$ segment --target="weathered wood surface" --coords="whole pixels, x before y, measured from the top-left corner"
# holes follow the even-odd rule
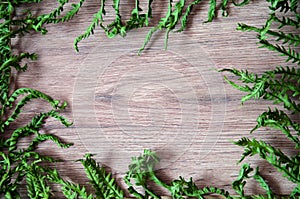
[[[207,185],[217,186],[231,191],[231,182],[237,177],[240,164],[236,164],[243,150],[230,142],[244,136],[248,136],[250,131],[255,125],[256,116],[268,107],[263,101],[249,101],[242,106],[239,101],[243,94],[231,88],[213,68],[236,67],[258,72],[273,68],[283,63],[284,59],[265,49],[258,49],[255,33],[244,33],[235,31],[238,21],[254,25],[262,25],[267,16],[268,10],[263,1],[255,1],[243,8],[230,7],[230,17],[224,18],[220,14],[213,23],[203,23],[206,19],[207,4],[197,5],[185,32],[170,34],[168,50],[163,50],[164,32],[159,32],[155,34],[147,49],[139,56],[135,55],[141,46],[149,28],[132,31],[124,38],[107,39],[101,30],[96,31],[96,35],[79,44],[80,53],[76,53],[73,48],[73,39],[84,31],[99,6],[97,1],[89,1],[72,21],[63,25],[50,25],[47,36],[31,35],[18,42],[19,50],[28,49],[39,54],[39,60],[32,63],[28,71],[18,76],[18,87],[30,87],[41,90],[54,97],[69,102],[69,109],[63,113],[75,123],[72,127],[66,129],[51,119],[45,127],[45,131],[51,132],[74,144],[70,149],[57,149],[50,143],[45,143],[39,150],[45,153],[57,156],[66,161],[57,165],[63,174],[76,182],[86,182],[81,164],[74,162],[86,153],[95,153],[97,160],[111,169],[119,180],[120,185],[124,185],[120,178],[124,175],[131,157],[141,154],[144,147],[157,151],[162,160],[157,171],[167,182],[179,176],[192,177],[200,187]],[[292,187],[272,168],[256,157],[249,160],[253,166],[260,166],[263,174],[272,184],[276,194],[287,194]],[[291,153],[292,149],[287,139],[279,134],[256,132],[254,136],[265,140]],[[27,107],[23,117],[28,117],[45,108],[43,102]],[[247,189],[249,194],[256,194],[262,191],[257,184],[250,182]],[[159,16],[165,11],[161,2],[155,2],[153,14]],[[43,8],[49,9],[55,6],[49,1]],[[157,190],[162,194],[168,194],[163,190]],[[123,6],[131,6],[125,2]]]

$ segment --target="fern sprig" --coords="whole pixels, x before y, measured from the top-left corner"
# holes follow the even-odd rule
[[[286,62],[291,61],[294,63],[300,64],[300,54],[290,47],[287,47],[281,46],[277,44],[272,44],[266,40],[260,39],[260,37],[257,37],[261,40],[258,42],[262,45],[259,47],[263,47],[269,49],[269,50],[279,52],[281,56],[285,56],[289,58],[286,59]]]
[[[37,199],[42,198],[46,199],[50,198],[51,194],[50,190],[50,186],[46,184],[46,176],[41,174],[39,170],[36,165],[32,165],[27,172],[26,176],[27,188],[28,192],[28,196],[33,199]]]
[[[59,113],[54,110],[52,110],[46,113],[41,113],[33,118],[31,122],[25,126],[17,129],[13,132],[10,138],[9,138],[5,141],[5,145],[9,147],[9,151],[14,151],[17,147],[18,140],[23,137],[29,136],[35,133],[38,137],[34,139],[27,150],[27,151],[31,151],[32,150],[41,142],[47,140],[51,140],[55,142],[59,146],[65,148],[66,148],[72,145],[60,142],[58,138],[57,138],[53,135],[46,134],[44,135],[39,134],[39,129],[41,129],[43,125],[46,121],[46,119],[50,117],[55,118],[58,120],[67,127],[71,125],[73,123],[68,122],[63,116],[59,115]]]
[[[258,154],[261,158],[265,160],[275,167],[278,171],[282,172],[284,176],[288,178],[291,181],[295,183],[299,183],[300,181],[299,170],[300,168],[293,166],[299,164],[297,159],[292,157],[293,158],[291,158],[286,155],[279,149],[275,148],[272,146],[263,141],[258,141],[255,139],[250,140],[250,139],[244,137],[238,141],[235,142],[236,145],[244,147],[244,152],[240,161],[244,160],[247,156],[252,156],[256,154]]]
[[[215,194],[219,195],[218,196],[230,199],[232,198],[229,193],[223,189],[218,188],[216,187],[210,186],[202,188],[198,188],[190,177],[189,181],[187,181],[184,178],[180,177],[179,178],[179,179],[172,181],[171,185],[169,188],[169,190],[173,198],[178,198],[183,199],[187,197],[192,198],[202,198],[204,199],[206,195]]]
[[[289,91],[293,93],[293,97],[299,96],[299,89],[298,85],[293,82],[299,76],[299,74],[294,72],[298,71],[298,70],[287,68],[290,72],[283,74],[282,70],[284,70],[283,67],[279,67],[273,71],[267,71],[259,76],[256,74],[250,73],[246,70],[227,69],[219,70],[222,72],[226,71],[232,73],[238,77],[242,84],[238,84],[230,80],[225,76],[225,80],[231,85],[241,91],[249,93],[241,99],[242,104],[243,103],[248,100],[253,99],[260,99],[271,100],[275,104],[283,103],[284,107],[296,113],[300,111],[300,105],[289,95]],[[281,77],[276,76],[281,74]]]
[[[233,189],[235,190],[237,194],[238,194],[243,198],[245,198],[245,194],[244,189],[247,182],[246,179],[253,178],[257,181],[266,192],[267,196],[268,199],[273,199],[274,197],[273,191],[271,189],[266,181],[261,175],[259,171],[259,168],[257,167],[253,175],[249,175],[255,170],[250,166],[251,165],[246,163],[244,164],[243,164],[240,170],[239,176],[238,177],[232,184]],[[254,196],[251,198],[265,198],[267,197]]]
[[[287,34],[281,31],[278,32],[270,30],[268,30],[264,33],[276,38],[276,41],[282,41],[283,45],[284,44],[288,43],[290,45],[294,45],[295,47],[299,45],[300,43],[300,35],[296,34],[288,33]],[[239,23],[237,29],[237,30],[246,31],[254,31],[260,34],[262,29],[261,29],[254,26],[251,26],[244,24]]]
[[[129,186],[128,191],[132,194],[137,198],[143,199],[148,197],[157,199],[161,198],[157,194],[149,189],[147,185],[149,180],[153,182],[159,186],[164,188],[168,190],[173,198],[183,199],[187,197],[196,198],[204,198],[204,196],[212,194],[216,194],[224,197],[230,199],[232,198],[228,192],[222,189],[215,187],[209,186],[211,187],[198,188],[190,177],[188,181],[181,177],[178,179],[173,180],[170,184],[166,184],[157,177],[154,171],[155,166],[159,160],[155,152],[148,150],[144,150],[144,154],[138,157],[133,157],[132,162],[129,166],[129,170],[126,175],[124,179],[128,186]],[[145,195],[137,191],[132,184],[131,180],[134,180],[136,186],[140,186],[145,190]]]
[[[300,147],[300,141],[298,137],[300,134],[300,126],[297,122],[293,122],[285,112],[280,110],[276,109],[273,111],[269,109],[269,111],[262,113],[257,119],[257,124],[251,131],[251,133],[258,129],[262,127],[270,127],[279,130],[284,133],[287,137],[288,138],[295,143],[295,147],[298,148]],[[291,132],[290,127],[296,131],[297,135],[298,136],[293,136]]]
[[[147,198],[149,194],[152,198],[159,199],[159,196],[149,189],[148,188],[147,182],[151,177],[154,173],[154,169],[155,165],[159,162],[159,159],[155,153],[149,150],[144,150],[144,154],[138,157],[134,157],[132,158],[132,162],[129,166],[129,170],[124,178],[125,183],[128,185],[128,191],[136,197],[139,198]],[[141,186],[145,191],[145,195],[135,190],[132,181],[134,181],[136,186]]]
[[[22,94],[24,94],[28,93],[28,95],[23,98],[19,101],[15,107],[15,108],[11,115],[5,120],[0,123],[0,128],[1,132],[3,132],[5,127],[7,126],[14,121],[18,117],[21,112],[23,107],[29,102],[34,99],[43,99],[47,101],[54,109],[63,109],[67,106],[66,102],[60,104],[60,101],[56,100],[55,100],[49,96],[39,91],[32,89],[26,88],[22,88],[17,90],[11,95],[11,96],[3,108],[2,107],[1,113],[3,114],[6,109],[7,106],[12,108],[12,104],[16,99],[16,98]]]
[[[274,194],[272,190],[269,185],[265,179],[261,174],[259,171],[259,168],[257,167],[253,176],[253,177],[260,185],[266,192],[268,199],[271,199],[275,198]]]
[[[48,23],[59,23],[71,20],[79,11],[85,1],[86,0],[81,0],[76,4],[73,3],[71,6],[72,6],[72,9],[67,12],[64,16],[60,16],[60,13],[57,13],[54,18],[53,16],[52,19],[49,20]],[[63,5],[62,3],[61,5]]]
[[[30,151],[36,149],[37,146],[41,143],[45,141],[51,140],[53,142],[58,146],[62,148],[68,148],[74,144],[69,143],[65,143],[60,140],[59,137],[56,136],[51,134],[37,134],[37,135],[34,139],[30,144],[26,150]]]
[[[21,53],[20,55],[16,56],[15,55],[10,57],[2,63],[0,67],[0,71],[2,71],[6,68],[9,67],[13,67],[19,71],[25,71],[27,69],[27,65],[21,66],[20,63],[23,59],[27,58],[32,60],[36,60],[37,58],[36,54],[26,53]]]
[[[177,31],[179,32],[183,31],[186,28],[188,20],[188,17],[191,13],[193,9],[193,7],[201,2],[201,0],[196,0],[192,2],[187,6],[187,7],[183,15],[182,14],[181,22],[181,26],[179,30]]]
[[[84,167],[87,174],[87,176],[90,180],[90,182],[93,186],[96,191],[95,195],[99,198],[104,199],[108,199],[112,198],[117,199],[123,199],[124,195],[123,191],[121,189],[116,183],[114,178],[112,178],[111,173],[107,173],[104,167],[101,167],[93,158],[92,160],[92,155],[89,154],[85,155],[85,159],[81,159],[80,161]]]
[[[64,179],[61,177],[56,169],[52,170],[50,171],[52,172],[48,172],[47,177],[47,179],[51,182],[58,184],[62,186],[62,191],[65,197],[69,199],[81,198],[84,199],[94,199],[93,195],[88,193],[85,187],[78,184],[73,183]]]
[[[98,11],[94,16],[93,19],[93,21],[83,34],[77,37],[74,41],[74,45],[75,49],[78,53],[79,50],[78,45],[78,43],[84,39],[89,37],[90,35],[94,34],[94,31],[96,27],[100,24],[101,27],[104,28],[103,24],[102,26],[103,19],[103,15],[105,15],[104,2],[106,1],[104,0],[102,2],[101,8]]]
[[[246,183],[245,179],[250,178],[249,174],[253,171],[253,167],[252,169],[249,164],[243,164],[243,165],[240,170],[238,178],[232,183],[232,186],[233,188],[236,192],[238,194],[242,197],[246,196],[245,195],[244,190],[244,186],[245,188]]]
[[[296,12],[297,7],[298,5],[298,1],[296,0],[268,0],[266,1],[271,3],[271,6],[269,8],[274,11],[277,10],[279,10],[279,12],[283,12],[285,13],[289,11],[292,12]]]
[[[214,18],[216,14],[217,0],[210,0],[208,13],[208,17],[207,22],[211,22]]]
[[[279,23],[278,29],[280,29],[286,26],[291,26],[297,29],[300,27],[299,23],[300,25],[299,21],[300,17],[297,21],[297,18],[296,20],[286,16],[283,16],[280,18],[276,16],[274,17],[274,21]]]

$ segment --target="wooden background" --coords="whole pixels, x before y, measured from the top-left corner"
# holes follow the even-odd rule
[[[157,169],[158,175],[168,182],[179,176],[192,177],[199,187],[210,185],[226,189],[232,193],[231,183],[238,175],[240,165],[236,165],[243,151],[231,142],[245,136],[252,136],[265,140],[289,153],[293,153],[292,147],[284,136],[271,130],[260,130],[253,135],[249,135],[249,131],[255,126],[256,117],[269,106],[264,101],[250,101],[241,106],[240,101],[243,94],[229,86],[215,69],[234,67],[259,73],[285,63],[284,59],[276,54],[258,47],[255,33],[245,33],[236,31],[237,23],[241,22],[251,25],[263,25],[268,16],[268,5],[263,1],[254,1],[242,8],[229,5],[229,17],[223,18],[219,10],[217,19],[212,23],[206,23],[208,4],[204,2],[197,6],[190,17],[188,27],[183,33],[170,33],[168,51],[164,51],[164,32],[157,32],[141,56],[137,56],[137,51],[141,46],[149,28],[131,31],[126,38],[118,37],[109,40],[100,29],[96,29],[96,34],[78,45],[80,52],[76,53],[73,47],[73,40],[85,30],[99,7],[98,1],[87,1],[74,19],[68,23],[48,26],[49,33],[45,36],[37,34],[28,35],[21,40],[16,40],[16,49],[39,53],[39,60],[31,63],[28,71],[18,75],[16,87],[30,87],[43,91],[51,96],[69,103],[68,109],[63,114],[75,124],[69,128],[65,128],[56,121],[50,119],[43,130],[59,136],[66,141],[74,143],[70,149],[59,149],[49,142],[43,144],[39,151],[60,158],[65,162],[56,164],[62,174],[74,182],[87,183],[82,166],[76,160],[83,157],[84,153],[93,153],[98,161],[107,166],[114,174],[120,185],[126,187],[121,179],[125,173],[131,157],[141,154],[145,147],[157,152],[162,159]],[[291,184],[283,179],[279,173],[257,157],[245,160],[254,167],[259,166],[264,177],[270,182],[276,194],[288,194],[292,189]],[[39,101],[28,105],[22,116],[26,120],[18,121],[20,125],[35,114],[49,107],[43,102]],[[155,1],[153,5],[154,18],[150,23],[155,24],[165,13],[166,1]],[[57,5],[49,0],[37,7],[35,12],[44,13]],[[250,181],[247,187],[247,194],[257,194],[262,192],[258,185]],[[127,10],[134,5],[132,1],[122,1],[122,15],[128,16]],[[112,19],[112,11],[107,12],[107,21]],[[167,195],[166,191],[157,189],[163,195]],[[107,2],[107,8],[111,6]]]

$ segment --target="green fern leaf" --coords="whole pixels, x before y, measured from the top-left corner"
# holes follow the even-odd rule
[[[94,160],[90,154],[89,154],[85,156],[85,159],[81,159],[80,161],[83,165],[85,169],[87,175],[90,180],[90,182],[93,186],[96,191],[96,195],[100,198],[105,199],[115,198],[116,199],[123,199],[124,195],[123,191],[120,189],[116,183],[114,178],[112,178],[111,174],[106,172],[104,167],[102,167]]]
[[[277,45],[279,44],[274,45],[265,40],[260,40],[261,47],[267,48],[273,51],[275,51],[279,52],[281,56],[287,56],[286,62],[290,61],[291,59],[293,63],[295,63],[300,64],[300,54],[291,48],[289,46],[287,50],[284,46]]]
[[[216,14],[217,0],[210,0],[209,4],[208,17],[207,22],[211,22],[215,17]]]
[[[300,141],[298,137],[299,134],[300,136],[300,125],[296,122],[292,122],[288,115],[282,111],[280,111],[276,109],[273,111],[269,109],[269,111],[262,113],[257,119],[257,125],[251,131],[251,133],[261,127],[269,127],[280,130],[292,141],[294,142],[296,146],[294,147],[299,148],[300,146]],[[289,127],[292,127],[297,132],[297,136],[293,136],[291,132]]]
[[[294,158],[290,158],[286,155],[279,149],[277,149],[263,141],[258,141],[254,139],[243,138],[236,142],[235,143],[236,145],[244,147],[244,152],[240,161],[242,161],[245,157],[250,156],[256,155],[257,154],[263,159],[264,159],[276,168],[280,172],[284,174],[282,175],[292,182],[296,183],[300,183],[300,177],[299,173],[300,169],[299,167],[295,167],[292,165],[298,165],[298,161]]]

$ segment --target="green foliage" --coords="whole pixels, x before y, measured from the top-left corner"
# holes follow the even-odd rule
[[[114,178],[112,178],[112,174],[111,173],[107,173],[104,167],[102,167],[94,160],[90,154],[85,155],[85,159],[81,159],[80,161],[84,167],[88,178],[90,179],[90,182],[93,186],[96,192],[95,195],[96,193],[97,198],[104,199],[111,199],[109,198],[121,199],[125,196],[123,192],[118,186],[116,183]]]
[[[229,72],[238,78],[239,83],[229,80],[225,75],[225,80],[236,89],[248,93],[240,100],[243,103],[251,99],[260,100],[269,100],[279,108],[270,108],[258,116],[257,121],[257,125],[251,130],[251,134],[262,127],[266,127],[284,133],[298,151],[293,155],[287,155],[281,150],[262,140],[252,139],[244,137],[234,143],[244,148],[244,152],[240,161],[242,161],[248,156],[258,155],[278,170],[286,178],[295,184],[295,188],[290,194],[291,198],[299,197],[300,192],[299,159],[300,154],[298,150],[300,145],[299,138],[299,120],[291,118],[299,118],[300,106],[299,100],[300,90],[300,71],[298,67],[300,63],[300,59],[298,47],[300,43],[298,30],[300,23],[299,19],[298,2],[294,0],[286,1],[275,0],[271,2],[269,18],[264,26],[260,28],[243,24],[239,24],[237,29],[243,31],[254,31],[258,33],[257,37],[261,46],[273,51],[277,52],[282,56],[287,57],[286,62],[290,62],[294,64],[293,66],[279,66],[272,70],[266,71],[262,74],[251,73],[246,70],[228,69],[221,70],[221,72]],[[249,178],[249,174],[253,169],[247,164],[242,167],[239,179],[233,183],[234,188],[242,196],[244,195],[243,190],[246,181],[244,179]],[[269,198],[274,198],[273,194],[268,184],[262,177],[257,169],[255,173],[252,177],[260,183],[261,187],[265,189]],[[287,27],[295,31],[287,33],[279,29]],[[272,29],[274,23],[278,28]],[[281,15],[285,13],[288,17]]]
[[[35,151],[42,142],[49,140],[54,142],[60,147],[68,147],[72,144],[62,142],[57,136],[47,133],[42,133],[40,131],[48,118],[53,118],[57,120],[65,126],[71,126],[70,122],[59,113],[64,109],[67,104],[51,97],[39,91],[28,88],[20,88],[13,90],[14,79],[11,73],[15,70],[21,72],[26,71],[27,67],[26,59],[37,60],[37,55],[26,52],[22,52],[18,54],[14,54],[11,40],[15,37],[21,37],[31,31],[39,32],[45,34],[47,31],[44,25],[56,19],[61,13],[63,6],[68,2],[60,1],[58,7],[48,14],[37,16],[33,16],[29,9],[22,18],[16,15],[15,10],[18,6],[25,6],[28,1],[2,1],[0,4],[0,14],[1,18],[0,33],[0,119],[0,134],[1,142],[0,146],[1,150],[0,155],[0,197],[9,198],[20,198],[19,189],[26,184],[28,198],[49,198],[52,194],[47,175],[53,171],[42,165],[47,163],[56,162],[53,158],[41,154]],[[29,123],[24,126],[17,126],[15,121],[21,118],[21,113],[24,107],[30,102],[38,99],[46,100],[50,106],[50,111],[42,112],[34,116]],[[23,137],[29,137],[33,139],[28,145],[21,148],[18,143]]]
[[[288,67],[283,67],[279,66],[275,70],[267,71],[261,75],[250,73],[246,70],[226,69],[221,69],[222,72],[226,71],[231,73],[238,77],[244,84],[240,85],[228,80],[225,75],[225,80],[231,85],[236,88],[244,92],[249,93],[243,97],[241,101],[243,103],[250,99],[260,99],[269,100],[276,104],[283,104],[284,108],[288,109],[294,113],[298,113],[300,109],[300,105],[296,102],[298,101],[300,92],[299,87],[299,69],[292,68]]]
[[[254,169],[248,164],[243,164],[243,165],[240,170],[239,176],[238,177],[232,184],[233,189],[243,198],[245,197],[244,188],[246,184],[246,180],[244,179],[254,178],[261,186],[266,192],[267,197],[267,198],[271,199],[274,198],[274,195],[272,191],[267,183],[264,178],[260,175],[258,166],[257,168],[252,176],[250,176],[251,172],[253,172]],[[266,197],[260,196],[252,196],[252,198],[266,198]]]
[[[262,47],[278,52],[282,56],[287,56],[287,61],[291,61],[294,63],[300,64],[300,56],[296,48],[300,42],[300,37],[295,30],[295,33],[288,33],[285,31],[281,31],[282,27],[287,27],[291,29],[298,30],[300,22],[300,16],[297,10],[298,4],[297,0],[286,1],[288,0],[267,0],[271,3],[270,10],[269,19],[266,21],[265,25],[260,28],[243,24],[238,24],[237,30],[246,31],[253,31],[258,33],[257,37]],[[277,30],[270,30],[273,25],[277,26]],[[274,38],[277,43],[274,43],[267,41]],[[284,15],[281,15],[283,11]],[[288,46],[284,45],[288,43]]]
[[[298,1],[293,0],[289,1],[281,0],[268,0],[271,4],[270,9],[271,11],[269,17],[264,26],[260,28],[243,24],[238,24],[238,30],[245,31],[254,31],[258,33],[257,37],[261,46],[273,51],[277,52],[282,56],[287,57],[286,62],[292,62],[298,66],[279,66],[273,70],[267,71],[260,75],[243,70],[231,69],[224,69],[220,72],[229,72],[238,78],[239,83],[229,80],[225,75],[225,80],[236,89],[247,93],[241,100],[242,104],[251,99],[259,100],[260,99],[271,101],[273,104],[282,105],[283,110],[278,110],[278,108],[269,109],[258,116],[257,121],[257,125],[251,130],[251,134],[262,127],[268,127],[283,133],[290,139],[291,143],[295,145],[295,149],[299,149],[299,143],[300,128],[299,120],[294,120],[290,118],[299,118],[300,108],[299,95],[300,97],[300,71],[299,67],[300,61],[299,46],[300,42],[300,38],[298,34],[282,31],[279,29],[286,27],[293,29],[294,33],[298,31],[299,25]],[[244,148],[244,152],[240,161],[242,161],[249,156],[258,155],[276,168],[286,178],[295,184],[295,188],[288,197],[293,198],[299,197],[300,193],[300,166],[300,156],[298,151],[293,155],[289,156],[265,141],[244,137],[234,143]],[[244,164],[241,170],[239,178],[233,184],[234,189],[242,196],[244,196],[244,187],[246,182],[244,179],[249,178],[248,174],[254,170],[248,164]],[[268,198],[275,198],[268,184],[259,173],[258,167],[253,177],[266,191]],[[273,24],[277,24],[277,29],[272,30]],[[288,16],[282,15],[282,12]]]
[[[57,170],[53,169],[55,170],[49,170],[48,173],[47,178],[48,178],[50,182],[55,183],[61,185],[62,192],[67,199],[75,199],[79,198],[84,199],[94,199],[95,197],[87,192],[85,187],[67,180],[63,179],[60,175]]]
[[[135,197],[140,199],[153,198],[158,199],[161,197],[149,188],[150,181],[165,189],[169,191],[171,196],[178,199],[183,199],[187,197],[196,198],[204,198],[205,195],[213,194],[217,194],[226,198],[231,198],[230,194],[226,191],[222,189],[215,187],[210,187],[198,188],[192,179],[186,180],[182,177],[178,179],[173,180],[169,185],[159,179],[155,172],[155,166],[159,163],[159,159],[156,154],[156,153],[150,150],[144,150],[144,152],[141,156],[132,158],[132,162],[129,166],[129,170],[124,178],[125,181],[128,186],[128,191]],[[143,190],[143,192],[136,191],[135,187],[141,187]]]
[[[139,0],[135,0],[135,6],[130,13],[130,18],[126,20],[122,20],[119,12],[120,8],[120,0],[113,0],[113,6],[112,6],[115,11],[115,20],[111,22],[110,21],[108,25],[104,25],[105,7],[105,0],[102,0],[98,12],[94,15],[92,23],[90,25],[83,34],[76,38],[74,42],[74,47],[78,52],[78,43],[93,34],[97,26],[98,26],[105,31],[106,35],[110,38],[114,37],[118,35],[124,37],[128,31],[138,28],[147,27],[152,16],[152,7],[153,0],[147,0],[147,8],[144,12],[141,8]],[[177,26],[181,26],[178,30],[179,32],[184,30],[186,27],[189,15],[191,14],[193,7],[201,2],[201,0],[194,0],[190,2],[183,0],[178,0],[177,2],[173,2],[173,0],[168,1],[167,11],[164,17],[162,17],[156,25],[150,29],[141,48],[140,47],[139,53],[144,50],[147,45],[151,39],[154,33],[159,30],[166,30],[165,41],[165,48],[167,48],[169,33],[174,30]],[[208,17],[207,22],[211,22],[215,18],[217,10],[217,0],[210,0],[209,4]],[[227,12],[228,0],[222,0],[221,3],[222,15],[227,17],[228,13]]]

